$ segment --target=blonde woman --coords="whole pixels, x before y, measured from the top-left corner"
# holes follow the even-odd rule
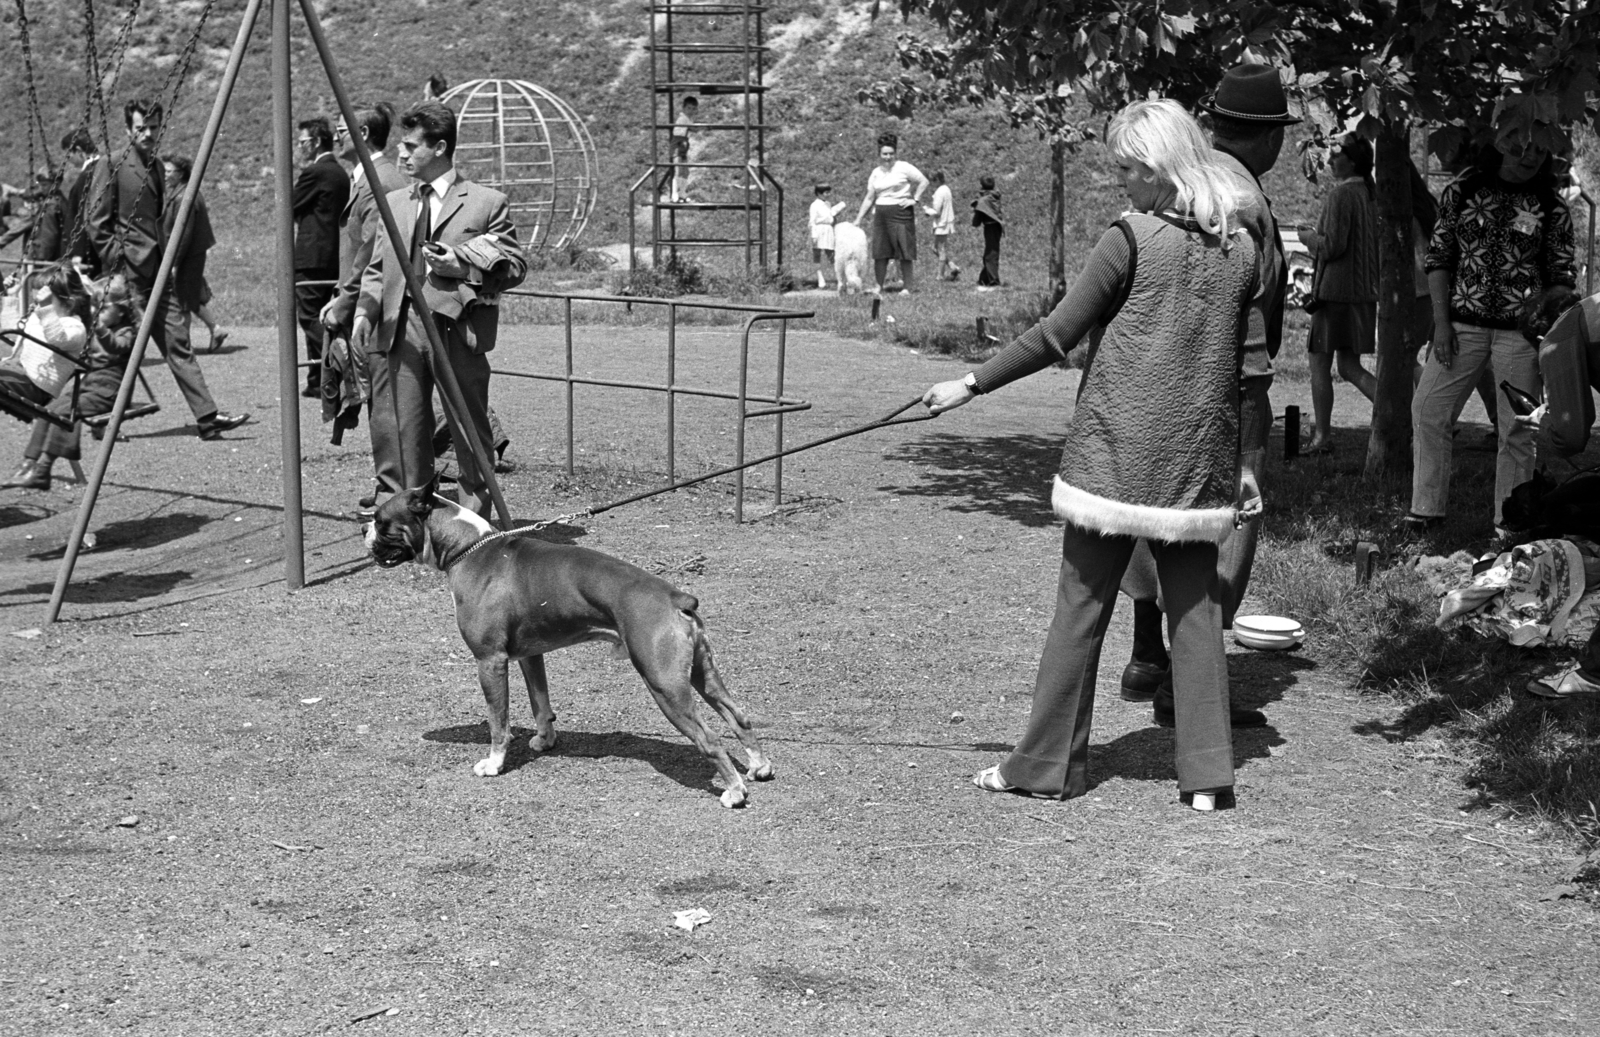
[[[923,402],[937,414],[1059,361],[1085,341],[1089,352],[1053,494],[1054,511],[1066,522],[1057,609],[1044,647],[1028,727],[1008,760],[973,776],[979,789],[1065,799],[1083,795],[1089,788],[1088,743],[1100,649],[1124,570],[1138,538],[1149,540],[1169,618],[1176,716],[1176,767],[1180,792],[1205,811],[1232,793],[1233,763],[1217,560],[1218,546],[1238,524],[1260,512],[1259,490],[1238,457],[1246,308],[1260,288],[1256,246],[1233,217],[1241,201],[1231,176],[1217,164],[1193,117],[1171,100],[1132,103],[1115,117],[1106,136],[1133,209],[1103,234],[1079,279],[1052,313],[971,374],[930,387]]]

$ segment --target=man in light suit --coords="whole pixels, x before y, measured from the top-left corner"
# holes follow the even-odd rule
[[[489,353],[495,346],[498,328],[498,294],[521,283],[527,269],[504,194],[460,178],[453,165],[456,136],[455,112],[438,102],[424,101],[401,116],[400,166],[416,184],[386,196],[404,240],[397,244],[381,233],[365,272],[352,329],[352,342],[358,346],[370,340],[369,353],[382,354],[387,380],[384,394],[374,400],[374,414],[387,409],[396,416],[403,485],[413,487],[427,484],[435,472],[433,392],[436,364],[449,363],[466,401],[468,414],[447,416],[458,451],[460,505],[488,516],[487,475],[481,471],[460,422],[469,422],[478,443],[486,449],[492,440],[488,416]],[[444,342],[444,356],[433,355],[399,266],[395,248],[405,249],[423,282],[424,298]]]
[[[189,333],[190,314],[172,301],[171,284],[158,300],[150,297],[166,243],[163,214],[165,200],[165,173],[154,149],[162,127],[163,107],[157,102],[135,98],[123,107],[129,146],[94,165],[92,182],[86,194],[88,243],[98,258],[101,276],[124,275],[136,308],[157,307],[151,337],[165,358],[197,422],[199,439],[211,440],[249,420],[249,414],[231,415],[220,412],[212,397],[191,345]]]
[[[384,232],[374,195],[406,190],[407,179],[387,153],[388,140],[396,118],[393,106],[385,101],[356,105],[354,126],[343,122],[334,130],[339,160],[353,164],[351,197],[341,216],[339,283],[330,301],[321,309],[320,320],[330,336],[349,338],[360,294],[363,275],[373,256],[376,239]],[[392,402],[387,386],[388,367],[380,354],[376,364],[369,363],[365,349],[352,349],[352,360],[370,387],[368,409],[376,482],[375,493],[360,499],[361,508],[373,507],[378,493],[394,493],[403,489],[394,408],[375,409],[373,403],[381,396]],[[376,186],[368,180],[359,158],[363,151],[370,155],[377,177]]]

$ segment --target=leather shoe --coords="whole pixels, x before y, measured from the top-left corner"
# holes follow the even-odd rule
[[[1170,688],[1165,688],[1155,696],[1153,703],[1154,718],[1157,725],[1164,727],[1175,727],[1175,709]],[[1263,727],[1268,725],[1268,721],[1264,713],[1258,710],[1230,707],[1230,726],[1235,727]]]
[[[17,488],[44,491],[48,491],[51,487],[52,476],[49,468],[44,468],[33,462],[29,462],[2,484],[3,488]]]
[[[375,485],[373,491],[370,493],[358,498],[358,507],[364,510],[375,508],[377,501],[377,496],[381,489],[381,485]]]
[[[1124,669],[1121,680],[1121,698],[1128,701],[1140,702],[1153,700],[1162,686],[1170,681],[1170,673],[1169,668],[1135,660],[1129,662]]]
[[[321,394],[320,384],[316,383],[308,383],[301,391],[302,397],[311,398],[318,398]]]
[[[211,417],[198,423],[198,435],[201,440],[213,440],[219,438],[223,432],[239,427],[249,421],[250,417],[248,413],[232,415],[219,412]]]

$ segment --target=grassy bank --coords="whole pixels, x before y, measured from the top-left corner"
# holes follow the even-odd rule
[[[1439,605],[1412,563],[1419,555],[1488,550],[1494,543],[1491,508],[1495,454],[1482,443],[1488,426],[1468,424],[1459,432],[1448,522],[1419,543],[1399,535],[1394,522],[1409,502],[1409,472],[1401,482],[1371,487],[1361,481],[1365,429],[1335,429],[1338,450],[1331,456],[1282,461],[1281,441],[1274,437],[1263,539],[1252,581],[1252,592],[1268,610],[1302,618],[1310,633],[1308,649],[1320,664],[1336,667],[1360,688],[1396,698],[1405,708],[1399,719],[1372,733],[1461,764],[1477,800],[1557,823],[1591,846],[1600,843],[1600,710],[1592,703],[1550,703],[1525,692],[1527,680],[1566,663],[1574,653],[1567,649],[1523,649],[1464,630],[1440,631],[1434,625]],[[1370,584],[1356,582],[1352,547],[1359,540],[1375,542],[1384,552],[1383,562]],[[1286,348],[1280,358],[1286,382],[1304,380],[1304,352]]]

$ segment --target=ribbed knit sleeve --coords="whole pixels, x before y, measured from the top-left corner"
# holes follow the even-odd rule
[[[1114,226],[1105,232],[1091,253],[1081,275],[1049,315],[1013,341],[975,372],[978,390],[986,393],[1061,361],[1107,315],[1118,299],[1128,272],[1130,256],[1126,237],[1120,229]]]
[[[1375,206],[1364,182],[1357,178],[1340,182],[1328,195],[1319,218],[1314,295],[1316,299],[1339,302],[1369,302],[1377,299],[1379,277]]]

